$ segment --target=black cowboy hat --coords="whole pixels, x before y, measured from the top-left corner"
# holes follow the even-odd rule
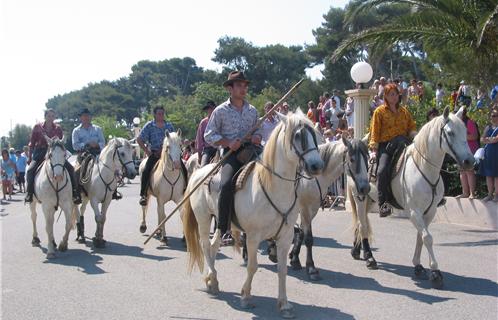
[[[216,103],[215,105],[214,101],[210,100],[208,100],[205,105],[204,105],[202,109],[203,111],[208,109],[211,108],[216,108]]]
[[[85,114],[91,115],[91,113],[89,109],[88,108],[84,108],[80,111],[79,116],[83,116],[81,115]]]
[[[231,85],[235,82],[238,81],[245,82],[249,84],[250,82],[250,81],[246,79],[244,73],[241,71],[233,71],[229,73],[228,78],[223,84],[224,87]]]

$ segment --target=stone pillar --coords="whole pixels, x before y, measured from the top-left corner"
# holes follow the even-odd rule
[[[378,91],[371,89],[353,89],[345,91],[346,94],[354,99],[354,138],[362,139],[364,136],[369,125],[369,118],[370,102],[373,97]]]

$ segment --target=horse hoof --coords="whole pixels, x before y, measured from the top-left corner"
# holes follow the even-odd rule
[[[214,283],[210,280],[209,280],[206,285],[207,286],[207,290],[209,294],[214,295],[218,295],[220,291],[219,292],[219,287],[217,283]]]
[[[427,271],[425,269],[421,264],[417,265],[416,265],[414,270],[414,274],[417,279],[426,280],[428,279]]]
[[[351,256],[352,256],[354,260],[360,260],[360,250],[355,250],[355,248],[354,248],[352,249],[351,250]]]
[[[251,309],[255,307],[255,305],[251,302],[250,298],[241,298],[241,308],[244,309]]]
[[[67,250],[68,246],[67,243],[62,243],[62,241],[59,245],[58,250],[62,252],[68,251]]]
[[[375,259],[373,257],[366,260],[366,265],[368,269],[372,270],[376,270],[378,269],[378,265]]]
[[[285,309],[280,311],[280,314],[282,318],[287,319],[291,319],[295,318],[295,315],[293,310],[292,308],[290,309]]]
[[[85,237],[83,236],[79,237],[75,240],[79,242],[77,243],[84,244],[86,243]]]
[[[301,270],[302,268],[302,266],[299,260],[292,260],[291,263],[290,263],[293,270]]]
[[[432,270],[430,276],[430,280],[433,288],[436,289],[442,289],[443,285],[443,277],[442,273],[438,270]]]
[[[145,233],[147,229],[147,226],[145,225],[141,225],[139,229],[140,231],[140,233]]]
[[[160,240],[160,242],[166,244],[164,245],[168,245],[168,238],[165,236],[163,236]]]
[[[33,237],[31,244],[34,246],[39,246],[41,241],[40,240],[38,237]]]
[[[278,260],[277,255],[273,254],[269,254],[268,258],[269,258],[270,261],[274,263],[278,263]]]
[[[100,239],[94,238],[91,240],[93,241],[93,245],[97,248],[105,248],[106,241],[104,239]]]
[[[56,253],[47,253],[47,254],[46,258],[49,259],[54,259],[56,257],[55,254]]]
[[[54,250],[57,250],[57,245],[55,241],[56,240],[52,241],[52,244],[54,248]]]

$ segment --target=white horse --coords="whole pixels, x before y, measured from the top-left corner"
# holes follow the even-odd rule
[[[250,307],[252,278],[257,270],[257,247],[262,240],[273,238],[277,243],[279,291],[278,296],[278,307],[283,317],[293,317],[292,305],[287,301],[286,286],[287,265],[285,259],[289,250],[293,234],[293,226],[297,219],[298,213],[296,203],[299,174],[299,164],[303,165],[309,174],[319,174],[323,167],[323,163],[318,152],[315,132],[311,123],[299,110],[298,113],[286,116],[280,115],[280,123],[273,132],[263,151],[262,160],[258,161],[242,187],[234,196],[234,206],[239,227],[246,233],[248,253],[247,278],[242,288],[241,299],[242,307]],[[205,258],[208,265],[208,273],[205,279],[208,291],[215,294],[219,292],[215,259],[220,243],[220,230],[216,231],[211,242],[209,236],[211,216],[218,216],[217,207],[219,183],[212,182],[210,187],[205,184],[201,185],[191,196],[183,208],[183,225],[189,253],[189,270],[191,271],[196,263],[202,273]],[[195,185],[212,169],[214,165],[208,165],[194,172],[187,188],[187,192]],[[238,239],[238,232],[234,232],[234,238]],[[232,228],[238,228],[234,223]]]
[[[112,199],[112,195],[117,188],[116,170],[124,170],[127,178],[132,179],[136,176],[136,171],[133,160],[133,148],[129,142],[123,138],[113,138],[103,150],[95,162],[90,177],[85,177],[87,181],[82,181],[82,187],[86,193],[82,191],[82,203],[79,212],[79,220],[77,224],[78,232],[78,241],[85,243],[84,228],[84,212],[89,201],[94,212],[95,220],[97,225],[96,229],[95,236],[92,240],[95,247],[100,248],[105,247],[105,241],[103,235],[104,226],[108,209]],[[82,177],[87,173],[81,172]],[[78,207],[74,206],[77,213]],[[101,204],[101,208],[99,210],[99,204]]]
[[[440,174],[441,167],[446,153],[453,157],[461,168],[466,169],[473,168],[474,158],[467,144],[467,130],[462,120],[455,115],[449,113],[449,109],[445,108],[443,115],[435,118],[424,125],[414,139],[414,143],[407,147],[404,156],[404,160],[399,171],[390,183],[395,199],[409,214],[409,218],[417,230],[417,237],[413,261],[415,276],[422,279],[427,278],[427,273],[420,261],[422,246],[424,244],[429,254],[430,278],[433,288],[441,288],[443,284],[443,276],[439,269],[433,248],[433,238],[428,228],[436,213],[437,205],[442,199],[444,195],[444,187]],[[352,208],[354,221],[361,219],[366,219],[367,213],[372,201],[377,201],[378,197],[375,185],[371,184],[372,188],[368,197],[362,201],[356,201]],[[355,232],[355,241],[356,253],[359,257],[359,248],[370,236],[370,228],[361,228]],[[348,188],[348,194],[356,195],[354,188]]]
[[[166,217],[164,206],[167,202],[171,200],[178,204],[183,199],[183,195],[187,184],[187,180],[182,171],[181,162],[181,131],[170,133],[167,130],[163,141],[163,145],[160,158],[151,173],[148,191],[147,192],[147,204],[151,195],[154,196],[157,202],[158,224]],[[142,206],[142,219],[139,232],[144,233],[147,229],[146,223],[147,205]],[[167,244],[167,240],[165,228],[165,224],[162,224],[160,231],[160,241]],[[142,174],[144,167],[140,166],[140,174]],[[145,158],[143,162],[145,165]]]
[[[44,162],[36,173],[34,183],[35,199],[30,205],[32,224],[33,222],[33,234],[32,245],[39,245],[40,241],[37,231],[36,222],[37,214],[36,209],[37,203],[41,203],[45,218],[48,244],[47,258],[55,258],[55,243],[53,231],[54,217],[55,213],[60,205],[64,213],[66,222],[65,229],[65,233],[62,240],[59,245],[58,251],[67,251],[69,233],[74,224],[75,216],[72,215],[73,211],[72,190],[71,180],[68,172],[64,168],[65,159],[66,152],[63,141],[56,138],[52,139],[45,136],[48,144],[48,150]]]
[[[291,265],[293,269],[298,270],[302,268],[299,255],[303,239],[307,248],[306,271],[310,279],[315,281],[320,279],[319,272],[315,267],[312,255],[313,237],[311,224],[319,209],[327,193],[329,186],[345,172],[352,181],[352,185],[361,197],[365,197],[370,192],[370,186],[368,180],[368,171],[367,164],[368,153],[367,146],[360,140],[354,138],[351,142],[343,137],[341,142],[333,142],[320,145],[319,148],[320,154],[325,165],[323,171],[313,179],[304,179],[300,181],[298,192],[298,204],[301,220],[300,229],[296,231],[294,236],[293,247],[289,256]]]
[[[185,165],[187,169],[189,179],[191,177],[193,172],[199,168],[200,168],[199,158],[198,157],[198,153],[196,152],[192,154],[186,162]]]

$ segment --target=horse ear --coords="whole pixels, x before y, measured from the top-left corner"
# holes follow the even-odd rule
[[[459,118],[462,119],[463,119],[464,106],[461,106],[460,108],[455,115]]]
[[[182,136],[182,132],[180,128],[178,128],[177,133],[177,134],[180,138]]]
[[[349,151],[352,149],[352,145],[350,141],[347,139],[345,134],[342,134],[342,140],[343,144],[347,147]]]
[[[304,114],[299,106],[294,113],[301,116],[301,115],[304,116]]]
[[[44,135],[44,137],[48,145],[51,145],[53,143],[53,139],[50,138],[46,135]]]
[[[444,119],[447,120],[449,115],[449,111],[450,112],[448,105],[447,108],[446,106],[443,112]]]
[[[165,131],[165,136],[168,138],[170,138],[170,135],[168,130]]]
[[[370,134],[371,133],[367,133],[362,139],[361,141],[365,144],[368,145]]]
[[[285,124],[287,123],[287,116],[277,111],[276,112],[276,113],[278,117],[280,120],[281,121]]]

